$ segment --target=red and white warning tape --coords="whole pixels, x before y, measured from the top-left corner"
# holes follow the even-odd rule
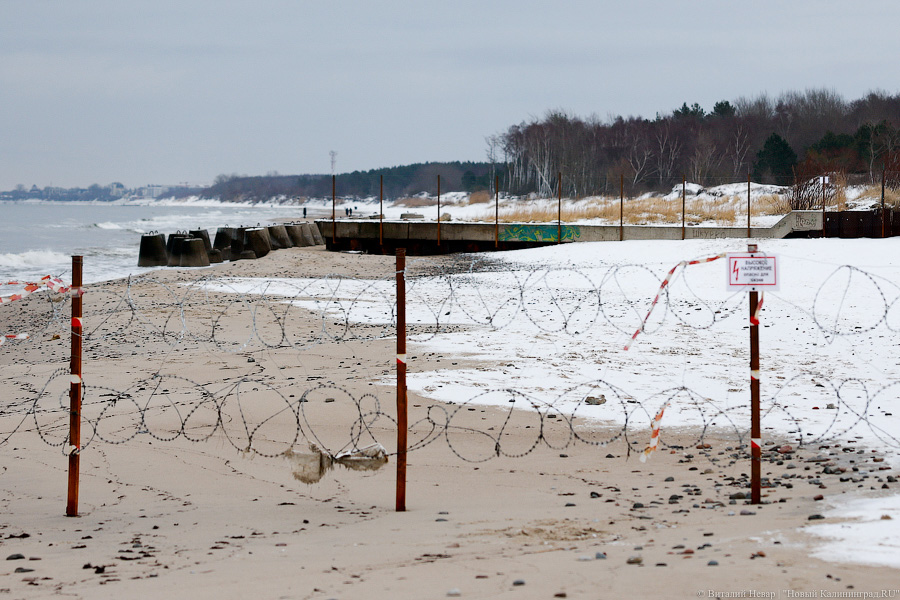
[[[640,456],[640,462],[646,462],[647,458],[655,451],[658,445],[660,432],[660,423],[665,410],[668,406],[670,402],[666,402],[660,409],[656,416],[654,417],[651,428],[652,429],[650,442]]]
[[[760,291],[759,295],[759,299],[757,304],[756,309],[750,318],[751,325],[759,325],[760,323],[759,316],[763,305],[764,299],[764,293]]]
[[[23,288],[23,292],[10,295],[6,297],[0,296],[0,304],[7,304],[24,298],[44,287],[56,293],[63,294],[68,294],[73,297],[79,297],[85,294],[83,287],[75,288],[71,286],[66,286],[61,279],[48,275],[43,277],[37,282],[22,282],[16,281],[0,282],[0,286],[19,286]],[[18,334],[8,334],[0,335],[0,347],[9,340],[24,340],[30,337],[28,333],[20,333]]]
[[[25,298],[42,287],[46,287],[52,291],[58,293],[63,294],[67,293],[74,297],[81,297],[84,293],[84,288],[74,288],[70,286],[66,286],[61,279],[48,275],[43,277],[37,282],[29,282],[9,281],[4,283],[0,283],[0,285],[19,286],[23,286],[23,293],[13,294],[7,297],[0,296],[0,304],[8,303]]]
[[[7,334],[0,336],[0,347],[8,340],[23,340],[29,338],[29,334],[25,333],[19,334]]]
[[[655,297],[647,314],[639,327],[625,346],[625,351],[629,350],[634,341],[643,330],[650,316],[662,293],[671,280],[672,276],[679,267],[686,267],[692,265],[711,262],[726,257],[726,252],[710,257],[696,260],[680,262],[671,269],[662,283]],[[665,410],[670,402],[666,402],[661,408],[653,420],[651,428],[651,441],[640,456],[641,462],[645,462],[650,455],[655,451],[658,445],[660,432],[660,423]],[[750,317],[751,324],[758,326],[760,322],[759,317],[763,304],[764,296],[761,291],[755,311]],[[751,370],[751,379],[758,380],[760,375],[758,370]],[[761,446],[761,439],[751,439],[751,444],[757,448]]]
[[[680,267],[685,267],[698,264],[702,264],[712,262],[720,259],[726,257],[726,253],[722,253],[711,257],[700,259],[680,262],[673,267],[667,274],[661,285],[649,309],[640,326],[635,332],[625,346],[624,350],[628,351],[635,340],[644,329],[663,291],[670,282],[675,271]]]

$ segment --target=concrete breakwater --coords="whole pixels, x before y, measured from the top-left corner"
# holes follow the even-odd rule
[[[600,225],[560,223],[488,223],[423,221],[419,218],[384,221],[369,219],[320,220],[316,222],[329,250],[349,250],[376,253],[393,253],[396,248],[406,248],[408,254],[413,255],[522,249],[560,243],[654,239],[665,240],[692,239],[757,238],[778,239],[791,236],[819,235],[823,224],[821,211],[792,211],[769,227],[670,226]]]
[[[287,248],[320,245],[325,242],[316,224],[304,222],[252,227],[219,227],[212,241],[207,230],[178,231],[166,237],[163,233],[153,232],[141,236],[138,267],[202,267],[225,261],[250,260],[262,257],[272,251]]]

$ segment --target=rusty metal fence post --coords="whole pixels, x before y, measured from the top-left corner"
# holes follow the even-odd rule
[[[82,371],[82,298],[80,291],[82,280],[83,256],[72,256],[72,282],[71,286],[72,308],[71,332],[70,383],[70,419],[68,457],[68,486],[66,516],[74,517],[78,515],[79,475],[80,471],[81,429]]]
[[[561,179],[561,170],[558,174],[558,216],[557,239],[557,244],[561,243],[561,198],[562,194]]]
[[[441,220],[440,207],[441,193],[440,174],[437,177],[437,241],[437,246],[440,247],[441,243]]]
[[[885,191],[886,169],[883,168],[881,186],[881,200],[882,222],[882,229],[881,236],[882,238],[886,237],[886,222],[885,199]]]
[[[624,174],[620,174],[620,213],[619,236],[619,241],[624,241]]]
[[[379,215],[379,245],[383,247],[383,182],[383,173],[380,177],[380,187],[379,200],[380,204]]]
[[[335,246],[336,232],[336,177],[334,174],[332,177],[332,247],[333,251]]]
[[[750,290],[749,295],[750,325],[750,365],[751,379],[750,383],[751,397],[751,504],[761,504],[761,437],[759,351],[759,329],[757,317],[758,301],[758,292]],[[755,254],[758,248],[756,244],[748,244],[748,253]]]
[[[748,239],[752,237],[751,234],[751,176],[748,171],[747,182],[747,237]]]
[[[406,315],[405,260],[406,248],[397,248],[396,253],[396,291],[397,313],[396,325],[397,331],[397,438],[396,506],[396,512],[406,511],[407,434],[408,423],[407,412],[407,397],[406,374],[407,361],[406,354]]]
[[[495,248],[498,248],[499,244],[499,176],[495,176]]]

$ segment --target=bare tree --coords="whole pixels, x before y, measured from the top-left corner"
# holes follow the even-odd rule
[[[725,152],[731,163],[732,167],[732,175],[736,177],[744,174],[749,171],[749,165],[745,165],[746,156],[749,149],[749,136],[743,123],[737,123],[728,141]]]
[[[632,171],[631,180],[633,186],[643,181],[649,175],[649,168],[652,151],[649,145],[649,141],[643,131],[636,127],[632,127],[628,138],[626,160]]]
[[[689,161],[689,175],[692,181],[699,183],[705,181],[712,171],[718,167],[722,160],[722,156],[717,147],[713,138],[704,132],[701,132],[698,137],[694,152]]]
[[[653,150],[653,156],[655,163],[655,169],[662,183],[663,182],[669,182],[673,177],[675,165],[680,155],[682,145],[680,140],[674,137],[670,131],[670,121],[667,119],[661,121],[658,127],[655,136],[655,146]]]

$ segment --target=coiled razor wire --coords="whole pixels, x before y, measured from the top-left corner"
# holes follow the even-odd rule
[[[195,341],[218,351],[242,352],[255,347],[305,349],[323,342],[363,341],[389,338],[395,336],[396,307],[393,279],[367,279],[332,275],[322,278],[269,279],[263,280],[208,276],[184,283],[171,283],[148,276],[118,282],[91,285],[86,309],[84,342],[109,340],[117,335],[134,332],[172,346]],[[499,331],[524,320],[541,333],[582,336],[603,323],[628,336],[640,325],[660,278],[645,265],[616,265],[593,272],[572,267],[439,273],[407,278],[407,306],[417,317],[409,322],[412,340],[425,342],[458,326],[477,326]],[[864,334],[883,325],[890,333],[900,333],[900,287],[888,279],[852,266],[839,266],[820,284],[810,308],[794,307],[808,316],[826,339]],[[672,316],[676,323],[698,330],[709,329],[744,308],[741,292],[716,302],[702,296],[683,277],[685,296],[673,297],[669,288],[663,289],[655,317],[644,332],[652,335]],[[21,302],[39,306],[40,322],[24,323],[32,340],[49,331],[63,331],[68,324],[68,297],[38,292]],[[295,318],[298,309],[316,315],[317,327],[304,331]],[[853,299],[866,301],[865,322],[843,310]],[[245,332],[235,331],[234,323],[241,314],[250,315],[251,328]],[[823,298],[837,288],[841,302],[836,307]],[[793,304],[788,296],[777,295],[784,303]],[[12,340],[10,346],[27,340]]]
[[[356,395],[342,386],[318,383],[293,399],[260,378],[244,377],[226,384],[203,384],[182,376],[157,373],[122,390],[85,384],[83,388],[81,452],[96,442],[122,445],[142,436],[161,442],[171,442],[181,438],[197,444],[219,437],[238,451],[268,457],[283,455],[302,442],[313,442],[331,457],[376,443],[389,449],[395,436],[396,419],[374,394]],[[681,439],[689,435],[687,446],[699,446],[710,436],[735,440],[735,445],[749,455],[749,434],[738,406],[728,406],[686,387],[674,387],[640,399],[607,381],[599,380],[572,387],[555,398],[543,399],[512,389],[487,390],[459,403],[429,405],[411,418],[409,452],[442,441],[462,461],[477,463],[499,457],[522,458],[543,447],[559,451],[578,445],[604,447],[618,441],[644,441],[653,417],[662,405],[688,415],[689,431],[679,430]],[[789,381],[764,402],[763,422],[779,419],[791,425],[784,437],[795,441],[799,446],[831,443],[857,433],[872,432],[885,447],[900,448],[900,415],[876,414],[875,406],[900,399],[900,382],[893,382],[871,392],[862,381],[851,379],[828,385],[819,384],[817,375],[806,372]],[[6,406],[0,415],[0,445],[22,430],[34,430],[48,446],[64,449],[68,446],[68,375],[58,370],[29,402]],[[796,389],[808,391],[804,384],[818,385],[824,418],[821,423],[808,423],[808,417],[799,415],[787,398]],[[341,404],[353,409],[338,429],[348,432],[343,436],[333,431]],[[682,449],[686,446],[666,444],[664,427],[660,442],[663,448]],[[326,411],[332,402],[336,410]]]
[[[255,280],[206,276],[174,284],[150,276],[90,286],[85,304],[85,345],[114,355],[128,339],[170,348],[199,343],[212,352],[238,353],[256,349],[292,349],[300,352],[325,343],[367,342],[394,337],[396,317],[393,280],[331,276],[320,278]],[[397,421],[374,394],[358,394],[335,384],[316,384],[304,390],[248,376],[226,383],[202,383],[160,371],[120,390],[84,382],[82,451],[96,441],[121,445],[144,435],[163,443],[180,439],[198,443],[221,437],[237,450],[269,457],[282,455],[303,442],[312,442],[332,456],[376,443],[390,448]],[[602,447],[620,441],[630,445],[643,440],[660,408],[689,415],[695,445],[713,433],[733,438],[744,457],[749,454],[748,434],[741,408],[680,385],[640,398],[601,378],[546,399],[519,389],[492,389],[453,403],[433,403],[411,420],[410,452],[442,441],[461,460],[477,463],[499,457],[520,458],[544,447],[559,451],[578,444]],[[529,323],[541,333],[572,337],[584,335],[603,323],[628,336],[645,311],[660,279],[644,265],[620,265],[590,272],[572,267],[452,271],[407,278],[410,340],[422,342],[462,327],[501,332],[515,323]],[[887,447],[900,448],[896,415],[880,407],[898,400],[900,380],[876,387],[854,378],[830,380],[807,370],[783,382],[764,402],[764,422],[778,420],[785,425],[786,436],[801,445],[827,443],[863,432],[871,433]],[[826,340],[859,335],[883,326],[891,335],[900,331],[900,287],[891,280],[852,266],[840,266],[819,287],[809,310],[777,297],[809,317]],[[68,375],[56,370],[30,399],[10,401],[0,408],[0,445],[22,430],[33,429],[48,446],[67,448]],[[744,310],[740,293],[717,302],[703,298],[688,284],[686,296],[663,290],[651,334],[671,316],[678,324],[703,331]],[[68,298],[38,292],[19,302],[30,305],[23,322],[5,321],[7,327],[30,327],[37,335],[9,342],[1,352],[11,352],[17,344],[40,343],[39,338],[66,333]],[[313,415],[328,403],[350,404],[353,417],[338,438]],[[797,396],[821,405],[815,419],[795,408]],[[487,423],[474,423],[469,415],[488,405],[505,407],[493,410]],[[864,320],[848,307],[865,300]],[[237,328],[242,313],[250,316],[247,330]],[[664,420],[661,448],[683,448],[666,444]],[[839,296],[837,305],[822,298]]]

